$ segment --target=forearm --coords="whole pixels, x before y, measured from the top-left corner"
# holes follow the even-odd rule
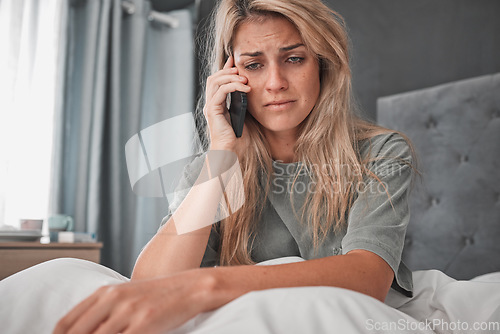
[[[354,251],[346,255],[334,256],[295,263],[269,266],[244,266],[211,268],[212,272],[209,276],[214,276],[212,290],[204,295],[207,299],[205,303],[206,311],[217,308],[251,291],[285,287],[314,286],[328,286],[344,288],[363,293],[383,301],[390,287],[393,277],[392,269],[380,258],[375,254],[364,251],[358,252]]]
[[[202,170],[197,180],[179,207],[168,221],[157,233],[142,251],[137,261],[131,279],[141,279],[158,277],[189,269],[197,268],[200,266],[209,237],[212,223],[217,220],[216,215],[223,197],[223,189],[218,176],[230,167],[231,163],[230,159],[225,160],[219,155],[215,157],[211,155],[210,164],[207,157]]]
[[[79,304],[57,323],[54,333],[81,332],[87,333],[94,332],[97,327],[101,333],[113,333],[127,331],[138,333],[147,332],[160,333],[177,327],[198,314],[216,309],[250,291],[284,287],[311,286],[332,286],[345,288],[361,292],[383,300],[392,280],[392,271],[385,262],[372,253],[364,251],[353,251],[348,254],[290,264],[270,266],[246,266],[193,269],[160,278],[107,286],[103,286]]]
[[[133,280],[159,277],[182,271],[199,267],[209,238],[211,226],[207,226],[191,233],[178,235],[175,230],[175,224],[171,218],[145,247],[139,256],[134,267],[131,279]]]

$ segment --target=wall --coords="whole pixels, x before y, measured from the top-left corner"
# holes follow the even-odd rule
[[[358,100],[365,114],[370,118],[375,119],[377,97],[423,88],[439,84],[500,71],[500,1],[496,0],[371,0],[327,0],[326,3],[341,14],[346,20],[353,46],[353,85]]]

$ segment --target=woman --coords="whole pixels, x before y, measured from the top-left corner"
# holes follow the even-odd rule
[[[282,287],[309,286],[332,286],[355,290],[383,301],[391,286],[410,295],[412,288],[411,273],[401,261],[403,242],[409,217],[407,198],[412,175],[411,150],[406,141],[398,134],[360,120],[353,112],[347,38],[341,19],[319,1],[283,0],[221,0],[215,13],[212,49],[213,72],[207,80],[203,113],[206,118],[210,150],[236,153],[242,171],[245,200],[241,208],[212,228],[210,224],[218,209],[218,198],[212,195],[217,191],[208,186],[177,199],[171,208],[175,213],[166,218],[166,223],[144,249],[135,266],[131,282],[102,288],[78,305],[58,323],[55,333],[69,332],[77,328],[78,332],[109,333],[161,332],[178,326],[199,313],[218,308],[250,291]],[[242,138],[236,138],[228,120],[226,96],[235,90],[248,94],[248,111]],[[197,171],[203,168],[225,170],[224,161],[210,162],[205,154],[187,168],[181,186],[192,185]],[[278,257],[296,255],[308,260],[295,263],[265,266],[246,265]],[[203,227],[194,232],[178,235],[178,220],[187,220]],[[300,191],[297,184],[303,184],[308,191]],[[192,210],[202,204],[201,210]]]

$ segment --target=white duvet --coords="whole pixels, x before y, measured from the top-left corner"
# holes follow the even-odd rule
[[[500,333],[500,272],[481,276],[469,281],[457,281],[436,270],[414,271],[414,298],[408,298],[391,289],[384,303],[362,294],[341,288],[321,287],[283,288],[251,292],[212,312],[200,314],[170,333],[232,333],[338,333],[342,334],[359,333],[446,333],[461,334]],[[58,319],[80,301],[102,285],[122,283],[129,280],[110,269],[87,261],[74,259],[57,259],[31,268],[0,281],[0,332],[5,334],[16,333],[50,333]],[[300,261],[300,258],[285,258],[262,263],[271,264]]]

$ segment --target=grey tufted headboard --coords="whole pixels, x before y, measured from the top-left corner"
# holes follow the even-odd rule
[[[402,258],[412,270],[425,269],[438,269],[457,279],[468,279],[481,274],[500,270],[500,73],[456,82],[416,91],[380,98],[377,107],[378,124],[401,131],[411,139],[417,151],[422,180],[416,182],[411,198],[411,218]]]

